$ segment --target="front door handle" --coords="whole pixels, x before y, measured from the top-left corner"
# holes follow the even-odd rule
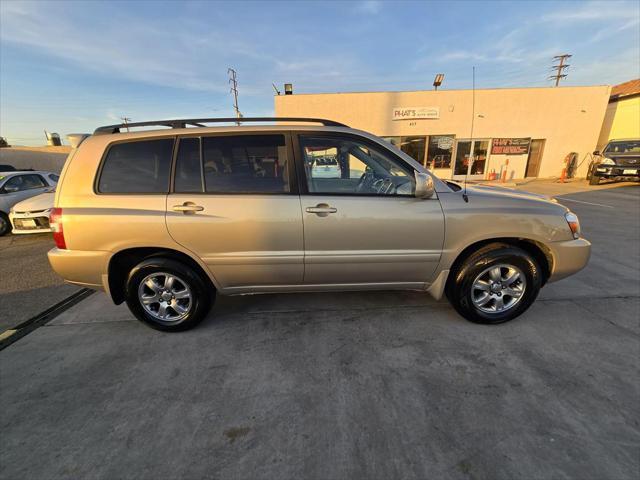
[[[196,205],[192,202],[185,202],[181,205],[175,205],[173,206],[173,210],[177,212],[182,212],[185,214],[193,213],[205,210],[203,206]]]
[[[331,207],[325,203],[321,203],[313,207],[308,207],[304,210],[308,213],[313,213],[321,217],[325,217],[332,213],[336,213],[338,209]]]

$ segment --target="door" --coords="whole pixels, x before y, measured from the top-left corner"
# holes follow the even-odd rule
[[[454,179],[461,180],[465,178],[470,179],[484,179],[487,164],[489,147],[489,140],[459,140],[457,143],[456,155],[454,165]]]
[[[419,287],[431,278],[440,258],[444,235],[443,213],[438,198],[418,199],[414,197],[415,182],[413,169],[399,157],[377,143],[358,136],[346,134],[310,133],[298,135],[296,156],[301,188],[301,199],[304,229],[305,263],[304,283],[314,285],[372,285],[389,286],[410,284]],[[316,158],[331,159],[331,163],[338,166],[333,176],[316,175]]]
[[[291,148],[288,134],[263,132],[259,134],[223,135],[204,137],[185,137],[180,140],[176,157],[173,189],[167,198],[167,224],[172,237],[203,260],[221,286],[232,290],[249,286],[298,285],[302,283],[303,271],[303,246],[302,217],[299,198],[290,181],[293,170]]]
[[[3,187],[3,203],[6,203],[7,209],[24,200],[43,193],[49,186],[43,178],[38,174],[22,174],[13,176],[6,181]]]
[[[545,139],[536,139],[531,141],[529,155],[526,170],[526,177],[537,177],[539,173],[542,155],[544,147]]]

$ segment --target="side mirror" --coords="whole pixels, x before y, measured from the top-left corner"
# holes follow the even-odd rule
[[[19,188],[15,186],[5,186],[3,190],[4,190],[4,193],[13,193],[19,191]]]
[[[435,191],[432,177],[425,173],[421,173],[416,171],[415,174],[416,185],[415,192],[415,198],[428,199],[432,197]]]
[[[594,157],[595,156],[600,156],[600,151],[596,150],[593,152]]]

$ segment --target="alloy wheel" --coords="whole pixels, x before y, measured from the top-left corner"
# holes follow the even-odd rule
[[[503,264],[488,267],[480,273],[473,282],[471,291],[471,295],[474,306],[479,310],[485,313],[492,314],[502,313],[513,308],[520,302],[524,295],[526,288],[526,278],[523,272],[517,267],[513,265]]]
[[[176,275],[164,272],[157,272],[147,276],[140,282],[138,290],[138,300],[145,311],[155,319],[164,322],[176,322],[181,320],[187,316],[191,309],[193,302],[191,289],[185,281]]]

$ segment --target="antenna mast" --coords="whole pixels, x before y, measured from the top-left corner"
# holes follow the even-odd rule
[[[474,128],[475,112],[475,65],[472,68],[472,112],[470,132],[470,142],[469,163],[465,171],[464,184],[463,195],[462,195],[465,202],[468,202],[467,189],[467,183],[468,171],[473,163],[474,151],[473,132]]]
[[[232,68],[228,68],[228,73],[230,77],[228,82],[232,85],[230,91],[234,96],[234,109],[238,120],[236,125],[240,125],[239,119],[243,118],[238,106],[238,100],[237,77],[237,72]]]

